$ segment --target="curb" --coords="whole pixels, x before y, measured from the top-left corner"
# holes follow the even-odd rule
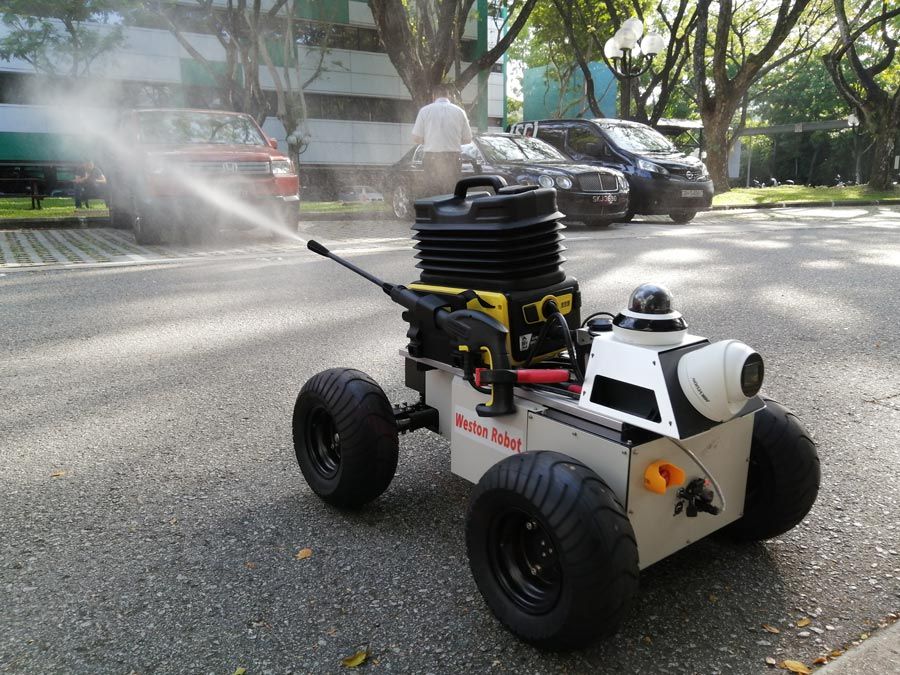
[[[863,643],[819,669],[814,670],[816,675],[856,675],[867,673],[886,675],[900,673],[900,620],[892,625],[882,629]]]
[[[20,218],[0,219],[0,230],[29,229],[51,229],[66,228],[83,229],[110,225],[108,215],[98,216],[91,216],[72,216],[42,219],[34,218]]]
[[[300,221],[308,220],[313,221],[348,221],[365,220],[370,221],[374,220],[381,221],[393,221],[398,219],[391,213],[383,212],[359,212],[347,213],[323,212],[306,212],[300,211]]]
[[[891,198],[879,200],[833,200],[810,202],[776,202],[760,204],[738,205],[727,205],[713,206],[708,209],[710,211],[720,211],[754,209],[791,208],[814,207],[874,206],[883,205],[900,205],[900,198]]]

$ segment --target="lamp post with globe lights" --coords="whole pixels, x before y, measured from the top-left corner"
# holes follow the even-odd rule
[[[604,46],[604,57],[612,72],[622,83],[620,114],[623,119],[630,119],[631,92],[632,81],[649,70],[653,58],[667,47],[665,37],[657,33],[644,34],[644,26],[640,19],[633,17],[624,22],[614,36],[608,39]]]

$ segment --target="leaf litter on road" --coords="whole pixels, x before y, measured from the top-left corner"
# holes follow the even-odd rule
[[[806,665],[801,662],[794,660],[784,660],[779,664],[779,668],[802,675],[808,675],[812,672]]]
[[[298,560],[304,560],[309,558],[312,556],[313,552],[311,548],[302,548],[295,554],[294,558]]]
[[[342,666],[349,668],[356,668],[366,662],[370,654],[367,645],[367,647],[350,656],[343,658],[341,661]]]

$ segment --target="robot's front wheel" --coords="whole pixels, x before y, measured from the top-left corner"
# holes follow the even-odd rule
[[[375,499],[387,489],[395,473],[398,459],[398,434],[391,404],[381,388],[366,374],[358,370],[334,368],[319,373],[306,382],[298,396],[293,415],[293,439],[297,461],[306,480],[314,492],[325,501],[339,507],[357,508]]]
[[[498,619],[520,638],[541,648],[562,650],[582,647],[597,638],[615,632],[625,616],[638,586],[638,555],[634,532],[623,508],[605,482],[586,466],[558,452],[529,452],[508,457],[487,471],[472,493],[467,519],[466,538],[471,569],[479,590]]]

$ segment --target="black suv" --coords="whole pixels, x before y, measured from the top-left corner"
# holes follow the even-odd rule
[[[547,143],[518,135],[492,133],[475,135],[472,143],[461,147],[461,175],[488,174],[502,176],[508,184],[537,185],[556,188],[559,208],[569,221],[580,221],[592,226],[605,226],[613,222],[620,222],[628,211],[629,197],[628,183],[621,172],[591,164],[574,162]],[[423,160],[423,146],[417,146],[411,150],[388,171],[384,194],[390,192],[393,210],[396,218],[409,219],[413,214],[412,202],[416,197],[431,196],[422,194]]]
[[[630,185],[630,208],[625,220],[630,220],[634,214],[667,214],[676,222],[683,223],[692,220],[698,211],[710,207],[714,193],[712,181],[704,164],[698,159],[680,152],[667,138],[649,126],[635,122],[615,119],[564,119],[524,122],[512,125],[510,132],[538,138],[554,146],[577,162],[615,168],[625,174]]]

